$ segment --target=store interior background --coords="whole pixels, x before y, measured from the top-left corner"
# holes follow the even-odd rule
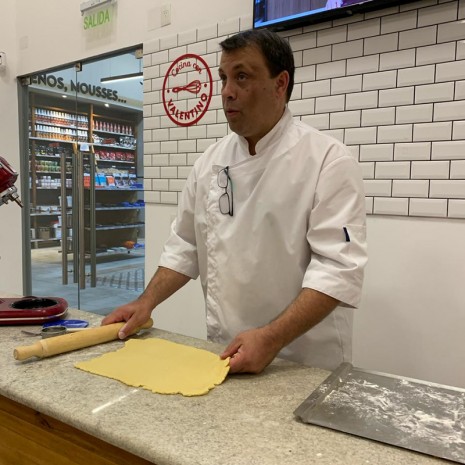
[[[142,74],[142,48],[140,47],[62,68],[49,70],[30,76],[27,91],[29,115],[30,198],[23,197],[25,208],[30,210],[31,248],[31,282],[29,294],[64,297],[71,307],[80,307],[105,316],[123,300],[135,299],[144,289],[144,250],[145,241],[143,188],[143,77],[136,74]],[[95,152],[96,177],[95,200],[97,208],[90,206],[90,189],[84,189],[82,200],[78,194],[79,186],[73,180],[76,176],[78,160],[82,160],[85,179],[90,180],[90,148]],[[62,175],[58,170],[66,162],[67,223],[60,207],[61,189],[56,186]],[[80,132],[78,143],[73,147],[73,141],[78,140],[70,132],[68,117],[79,117]],[[72,219],[79,217],[80,199],[83,203],[81,225]],[[132,184],[140,183],[140,189],[129,189],[130,175]],[[67,257],[63,256],[64,243],[68,244]],[[95,227],[91,223],[91,212],[95,212]],[[130,75],[130,79],[105,80]],[[107,187],[107,178],[114,187]],[[105,89],[98,93],[93,89]]]
[[[356,315],[354,342],[354,364],[369,369],[388,372],[458,386],[465,387],[465,340],[463,336],[465,323],[463,278],[465,274],[464,220],[447,218],[414,217],[390,215],[368,215],[369,258],[362,304]],[[194,2],[171,0],[171,24],[161,28],[160,10],[165,1],[140,0],[136,4],[129,0],[118,0],[117,16],[110,29],[103,34],[83,30],[78,0],[69,0],[65,10],[60,0],[45,0],[39,3],[4,0],[0,7],[2,17],[7,18],[0,31],[0,47],[7,55],[7,69],[0,73],[0,153],[20,170],[17,85],[15,77],[143,43],[145,52],[160,38],[170,38],[191,31],[206,31],[214,25],[227,25],[239,18],[239,24],[251,26],[252,4],[250,0],[201,0]],[[0,257],[1,289],[3,293],[22,294],[23,269],[21,211],[14,205],[1,207]],[[155,317],[156,325],[165,329],[205,338],[205,320],[201,290],[198,282],[191,282],[178,294],[160,307]],[[160,204],[146,200],[146,280],[152,275],[176,209],[175,204]],[[460,20],[465,18],[465,1],[424,0],[410,5],[416,8],[453,3],[458,7]]]

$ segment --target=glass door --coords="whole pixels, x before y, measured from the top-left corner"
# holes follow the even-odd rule
[[[80,141],[88,140],[88,116],[78,108],[77,91],[71,84],[76,81],[80,66],[76,65],[59,70],[35,74],[23,80],[27,84],[28,124],[29,197],[26,201],[30,212],[30,240],[29,244],[31,269],[28,294],[40,296],[65,297],[71,307],[80,307],[80,291],[78,258],[77,207],[75,203],[77,187],[77,167],[78,145]]]
[[[26,293],[32,295],[65,298],[70,306],[103,314],[109,313],[113,308],[138,296],[144,287],[145,237],[143,182],[142,113],[141,50],[131,50],[123,53],[56,70],[35,74],[23,79],[27,95],[28,149],[29,173],[29,197],[25,202],[30,212],[29,224],[31,235],[29,243],[24,245],[30,252],[30,280],[26,284]],[[106,82],[109,77],[131,75],[132,82]]]

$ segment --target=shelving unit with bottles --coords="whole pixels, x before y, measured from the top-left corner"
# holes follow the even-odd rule
[[[86,253],[89,257],[94,254],[99,258],[109,256],[133,254],[138,255],[144,252],[140,248],[140,240],[143,235],[145,224],[143,220],[144,201],[138,197],[141,189],[129,188],[100,188],[95,191],[96,196],[95,215],[95,227],[92,229],[90,220],[91,206],[86,206],[87,219],[85,228],[86,236]],[[94,234],[95,251],[91,248],[92,241],[90,236]]]
[[[92,143],[97,166],[98,175],[96,187],[101,188],[107,187],[111,188],[115,187],[126,188],[134,185],[137,181],[136,150],[137,146],[135,134],[134,122],[127,120],[113,118],[104,115],[92,114]]]
[[[29,125],[30,174],[31,238],[32,247],[49,247],[59,244],[61,239],[62,215],[60,204],[63,181],[66,189],[66,198],[68,238],[72,237],[72,220],[71,216],[73,163],[77,157],[87,156],[85,151],[94,152],[96,201],[95,210],[96,219],[94,228],[86,218],[82,226],[86,240],[85,245],[87,256],[97,253],[101,256],[132,252],[144,235],[144,207],[142,185],[138,175],[138,161],[137,126],[141,120],[141,115],[136,112],[122,109],[109,109],[90,103],[71,104],[49,96],[38,95],[32,98]],[[83,189],[90,191],[90,165],[84,161],[83,178]],[[87,193],[84,210],[91,211]],[[92,235],[96,244],[93,248],[89,246]],[[68,244],[68,252],[72,247]]]
[[[144,237],[144,210],[145,206],[142,194],[142,183],[138,177],[137,162],[137,135],[136,122],[123,114],[117,115],[95,111],[91,115],[92,143],[95,159],[95,229],[91,226],[90,221],[86,221],[86,251],[89,256],[95,254],[99,257],[112,256],[116,254],[131,254],[136,255],[140,252],[140,239]],[[84,181],[84,186],[89,187],[90,182],[90,178]],[[95,243],[95,250],[89,245]],[[89,239],[94,234],[94,242]],[[90,209],[89,203],[86,208]]]
[[[29,120],[29,154],[31,237],[31,244],[33,248],[56,246],[61,242],[63,222],[62,204],[66,210],[66,226],[71,228],[72,160],[77,148],[76,142],[89,141],[89,114],[86,107],[81,105],[77,107],[73,102],[66,102],[61,99],[42,94],[31,93],[30,97]],[[60,200],[63,193],[66,199]],[[68,243],[67,251],[71,247]]]
[[[64,111],[60,108],[48,107],[34,107],[32,110],[32,116],[31,120],[34,133],[36,139],[43,139],[55,141],[80,142],[87,142],[89,137],[89,118],[87,114],[77,113],[72,113]]]
[[[68,226],[70,226],[71,189],[72,185],[71,172],[72,145],[59,142],[51,142],[42,137],[42,141],[31,139],[29,148],[30,180],[30,188],[31,244],[34,249],[44,246],[56,245],[61,240],[62,210],[60,199],[63,179],[65,180],[67,215]],[[65,178],[63,178],[62,167],[64,163]]]

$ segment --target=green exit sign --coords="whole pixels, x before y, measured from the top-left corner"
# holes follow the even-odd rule
[[[92,29],[98,27],[100,27],[106,24],[110,23],[112,18],[110,14],[110,9],[106,9],[98,11],[89,13],[84,16],[83,20],[83,24],[84,30]]]

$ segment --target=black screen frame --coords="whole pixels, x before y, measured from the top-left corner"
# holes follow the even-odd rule
[[[308,13],[296,18],[289,19],[289,17],[285,17],[274,20],[272,23],[266,22],[262,24],[256,25],[257,11],[255,0],[251,0],[253,3],[253,29],[268,29],[277,32],[288,30],[343,18],[347,18],[360,13],[382,9],[403,4],[411,3],[417,0],[361,0],[361,3],[344,7],[336,8],[315,13]]]

